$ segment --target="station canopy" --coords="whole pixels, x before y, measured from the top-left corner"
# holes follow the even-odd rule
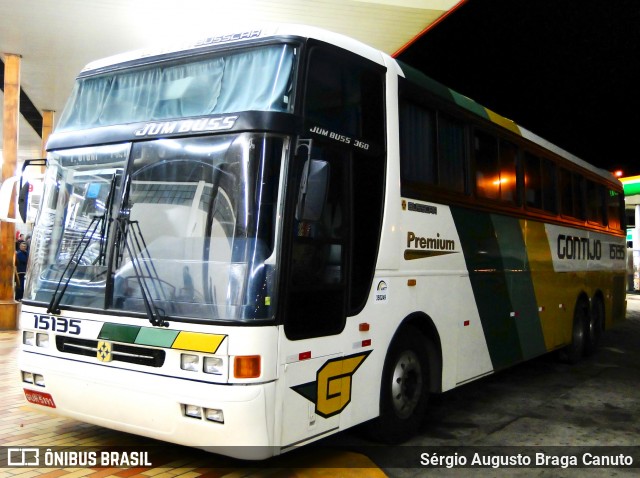
[[[76,75],[89,62],[123,52],[173,43],[178,39],[199,37],[237,26],[256,26],[266,23],[292,23],[312,25],[350,36],[390,54],[398,52],[466,0],[240,0],[226,1],[196,0],[56,0],[0,0],[0,58],[8,53],[21,55],[21,88],[30,101],[21,101],[18,161],[40,157],[41,143],[36,122],[45,109],[60,114],[69,95]],[[0,134],[2,130],[2,120],[0,116]]]

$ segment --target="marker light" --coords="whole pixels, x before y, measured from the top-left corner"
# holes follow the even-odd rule
[[[37,333],[36,336],[36,345],[39,347],[49,347],[49,335],[45,333]]]
[[[261,358],[258,354],[253,356],[237,356],[234,360],[234,378],[259,378],[261,371]]]
[[[223,359],[219,357],[204,357],[204,371],[205,373],[221,375],[224,373],[223,369],[224,363]]]
[[[35,345],[35,333],[31,331],[24,331],[23,334],[23,343],[26,345],[31,345],[31,346]]]
[[[46,386],[45,385],[44,379],[42,375],[38,374],[35,374],[33,375],[34,379],[34,383],[39,386],[42,387]]]
[[[185,415],[194,418],[201,419],[202,417],[202,411],[200,407],[199,406],[191,405],[184,405],[184,407]]]
[[[223,412],[222,410],[214,409],[205,409],[205,418],[210,421],[218,422],[219,423],[224,423],[224,417]]]
[[[195,355],[187,354],[181,354],[181,369],[189,371],[199,371],[199,356]]]

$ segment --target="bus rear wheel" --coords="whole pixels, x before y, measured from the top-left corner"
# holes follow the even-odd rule
[[[381,388],[380,416],[368,424],[368,434],[376,440],[386,443],[399,443],[406,440],[416,433],[425,415],[429,391],[429,369],[426,338],[414,327],[406,327],[394,339],[388,351],[383,370]]]
[[[572,332],[572,342],[564,348],[560,350],[560,359],[564,362],[575,364],[581,359],[585,352],[585,345],[587,332],[589,325],[590,315],[589,306],[586,300],[579,299],[576,305],[574,313]]]
[[[600,343],[604,328],[605,314],[604,304],[600,297],[596,297],[592,300],[592,304],[589,317],[588,324],[585,331],[585,342],[584,353],[588,356],[593,355],[596,351]]]

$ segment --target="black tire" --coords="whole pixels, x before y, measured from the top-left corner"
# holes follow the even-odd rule
[[[586,333],[589,323],[590,312],[588,303],[584,300],[578,300],[574,313],[572,333],[572,342],[560,351],[560,359],[564,362],[574,364],[578,362],[583,357],[585,349]]]
[[[382,376],[380,403],[380,416],[368,424],[367,431],[370,437],[378,441],[391,444],[400,443],[407,440],[417,432],[425,415],[429,392],[429,364],[427,350],[427,340],[418,330],[411,327],[407,327],[398,333],[388,350]]]
[[[585,332],[585,341],[584,352],[586,356],[592,355],[597,351],[604,330],[605,314],[604,304],[600,298],[597,297],[592,300],[592,304],[587,325]]]

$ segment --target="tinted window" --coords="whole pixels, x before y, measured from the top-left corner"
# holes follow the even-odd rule
[[[337,132],[354,137],[363,137],[382,143],[384,136],[384,123],[379,119],[384,118],[383,78],[380,73],[322,48],[314,48],[311,52],[305,103],[307,117],[312,121],[328,128],[332,132]]]
[[[406,102],[401,105],[400,114],[401,177],[403,181],[436,185],[436,163],[435,114],[432,110],[420,107],[410,103]]]
[[[605,187],[592,181],[586,181],[587,189],[587,221],[599,224],[606,224],[604,215],[605,213],[605,195],[604,197]]]
[[[517,146],[507,141],[502,140],[500,143],[500,198],[504,201],[519,203],[517,195],[517,164],[518,150]]]
[[[540,158],[529,153],[525,153],[524,162],[524,176],[525,198],[525,203],[527,207],[541,209],[542,207],[542,180],[540,170]]]
[[[556,166],[554,162],[544,158],[541,159],[542,176],[542,208],[546,211],[553,213],[557,213],[557,179]]]
[[[500,196],[500,180],[498,154],[498,146],[497,139],[493,136],[476,130],[474,140],[476,179],[476,191],[478,196],[487,198],[498,199]]]
[[[462,193],[465,192],[466,167],[465,128],[463,123],[443,115],[439,115],[438,122],[438,141],[439,147],[438,170],[438,184],[446,189]]]
[[[609,190],[607,197],[607,208],[608,224],[610,228],[618,230],[622,229],[622,222],[621,224],[622,213],[624,210],[624,205],[623,196],[618,192],[613,190]]]

